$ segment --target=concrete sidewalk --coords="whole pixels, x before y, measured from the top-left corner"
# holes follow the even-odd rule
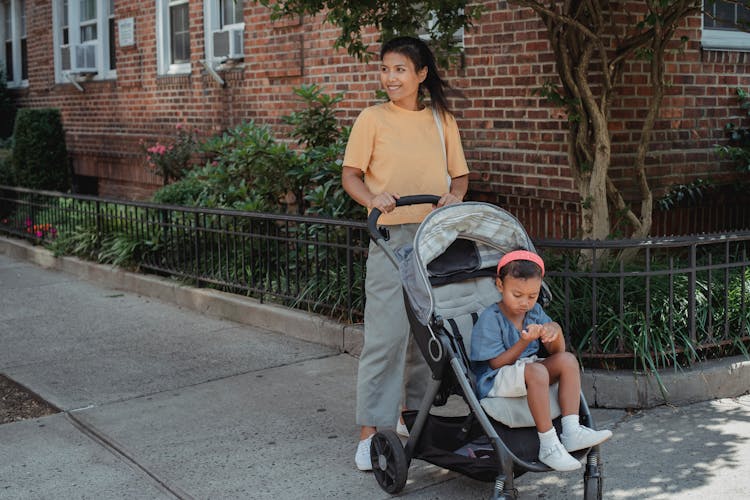
[[[387,499],[370,474],[356,471],[353,462],[357,431],[354,421],[354,384],[357,360],[336,347],[307,342],[288,335],[212,317],[165,302],[85,281],[76,275],[47,270],[0,253],[0,371],[64,410],[60,414],[0,426],[0,499],[101,498],[325,499],[330,498]],[[606,499],[747,498],[750,491],[750,396],[675,407],[660,407],[632,414],[621,410],[593,410],[598,426],[614,429],[615,437],[603,446]],[[490,486],[414,460],[409,470],[409,481],[402,497],[412,499],[487,498]],[[569,499],[583,496],[581,472],[523,476],[516,481],[522,498]]]

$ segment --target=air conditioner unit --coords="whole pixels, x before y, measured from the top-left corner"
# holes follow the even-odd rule
[[[75,59],[72,64],[71,69],[71,73],[86,74],[97,73],[96,54],[97,44],[82,44],[74,46],[75,52]]]
[[[244,57],[244,28],[228,28],[223,30],[218,30],[213,32],[213,55],[214,59],[219,59],[223,60],[230,59],[240,59]]]
[[[70,46],[65,46],[60,48],[61,52],[61,68],[63,71],[67,71],[71,69],[71,65]]]

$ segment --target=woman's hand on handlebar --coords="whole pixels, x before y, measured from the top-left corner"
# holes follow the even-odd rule
[[[393,211],[396,206],[396,202],[400,197],[398,194],[394,193],[383,192],[371,198],[367,206],[368,209],[378,208],[382,213],[388,213]]]
[[[439,208],[447,205],[459,203],[463,201],[458,197],[451,193],[446,193],[441,197],[436,206]]]

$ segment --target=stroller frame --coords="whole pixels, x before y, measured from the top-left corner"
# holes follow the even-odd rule
[[[409,429],[409,437],[404,445],[394,430],[380,430],[372,437],[371,458],[375,477],[382,489],[391,494],[399,493],[405,487],[410,461],[415,458],[435,462],[421,454],[420,448],[426,440],[424,432],[429,425],[428,420],[438,418],[430,414],[431,407],[443,405],[452,393],[461,396],[471,412],[467,417],[456,417],[463,437],[480,434],[487,437],[494,453],[494,459],[491,463],[492,471],[470,476],[484,481],[495,482],[490,499],[517,499],[518,495],[514,482],[514,478],[526,472],[548,472],[552,469],[538,461],[519,456],[497,431],[504,425],[490,419],[478,400],[466,350],[459,331],[453,331],[444,324],[443,319],[432,312],[432,297],[428,297],[429,307],[419,312],[411,305],[414,294],[404,289],[406,309],[415,339],[432,372],[432,377],[417,413],[405,411],[403,415]],[[603,480],[600,448],[596,447],[572,453],[577,459],[587,456],[584,471],[584,500],[601,500]],[[388,244],[386,234],[377,228],[377,221],[381,213],[378,209],[373,209],[368,218],[368,227],[371,237],[398,269],[403,261]],[[430,195],[403,196],[397,202],[397,206],[417,204],[436,204],[440,197]],[[490,207],[516,223],[525,240],[524,245],[529,250],[535,250],[519,221],[503,210],[490,204],[470,202],[471,206]],[[579,413],[582,424],[595,429],[594,422],[582,392]],[[519,430],[504,428],[504,436],[513,436]],[[417,329],[426,327],[430,335],[417,335]],[[461,468],[455,468],[438,463],[439,466],[463,472]],[[559,431],[559,417],[554,423]]]

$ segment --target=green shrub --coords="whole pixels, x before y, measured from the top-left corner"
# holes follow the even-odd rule
[[[195,206],[203,193],[205,188],[203,182],[195,176],[189,176],[167,185],[156,192],[153,196],[153,201],[157,203],[163,204],[183,206]]]
[[[178,181],[166,186],[155,193],[152,200],[161,203],[212,208],[227,208],[250,211],[278,212],[280,207],[279,201],[289,189],[290,183],[287,173],[299,160],[287,145],[276,141],[268,127],[248,121],[232,128],[221,135],[210,138],[202,145],[202,150],[210,159],[204,166],[191,169]]]
[[[649,268],[654,275],[647,277],[635,274],[644,271],[643,267],[633,264],[619,268],[619,263],[613,261],[595,282],[584,272],[569,277],[553,276],[545,278],[555,298],[546,310],[551,317],[565,320],[565,309],[572,312],[566,329],[573,351],[579,353],[628,354],[616,360],[612,357],[605,363],[629,364],[636,370],[652,371],[659,369],[689,366],[693,362],[728,355],[746,354],[745,342],[750,331],[750,311],[745,303],[750,283],[750,272],[738,267],[712,271],[696,270],[694,290],[690,288],[689,273],[671,275],[673,268],[687,268],[686,255],[670,253],[653,258]],[[709,252],[697,256],[696,268],[728,259],[720,250],[718,254]],[[690,324],[686,313],[692,296],[695,301],[695,339],[690,337]],[[719,330],[725,323],[730,330],[724,343],[718,342]],[[565,268],[551,256],[548,261],[549,268]],[[585,365],[597,367],[597,358],[590,358]],[[591,325],[596,303],[596,326]],[[734,259],[739,260],[744,249],[740,249]],[[625,272],[621,282],[618,276],[619,272]],[[644,293],[648,281],[649,294]],[[722,345],[709,349],[714,344]]]
[[[301,149],[294,150],[284,143],[276,140],[269,127],[249,122],[235,126],[221,135],[210,138],[202,145],[203,153],[211,159],[205,166],[193,169],[180,180],[159,190],[154,196],[154,201],[171,204],[215,208],[228,208],[251,211],[286,212],[351,219],[362,219],[366,213],[341,187],[341,162],[350,130],[337,124],[335,107],[344,97],[340,94],[332,96],[325,95],[317,85],[299,87],[295,92],[305,104],[304,108],[283,118],[284,122],[293,127],[291,135]]]
[[[65,139],[60,112],[55,109],[31,109],[25,108],[18,111],[16,119],[14,133],[14,143],[12,157],[13,172],[18,185],[34,189],[42,189],[62,191],[68,191],[70,187],[70,177]]]
[[[11,164],[11,150],[9,149],[0,148],[0,185],[14,185],[13,174]]]
[[[741,124],[728,123],[725,128],[729,138],[728,145],[716,145],[716,150],[720,157],[730,159],[734,162],[738,171],[745,173],[750,173],[750,126]],[[737,92],[740,108],[746,119],[750,116],[750,93],[738,87]]]
[[[146,164],[149,170],[162,177],[165,186],[172,180],[182,178],[191,165],[193,156],[198,149],[198,141],[196,137],[196,131],[189,128],[180,123],[176,127],[176,137],[165,144],[158,141],[153,145],[141,144],[146,158]]]
[[[303,110],[295,112],[284,118],[284,122],[293,126],[292,137],[304,148],[299,155],[299,162],[287,174],[292,184],[291,188],[296,197],[300,213],[312,215],[351,219],[363,218],[365,212],[344,190],[341,184],[342,163],[341,164],[349,134],[349,127],[340,127],[336,119],[334,106],[343,99],[343,94],[338,94],[332,97],[322,93],[321,89],[314,84],[295,89],[295,93],[303,100],[306,106]]]

